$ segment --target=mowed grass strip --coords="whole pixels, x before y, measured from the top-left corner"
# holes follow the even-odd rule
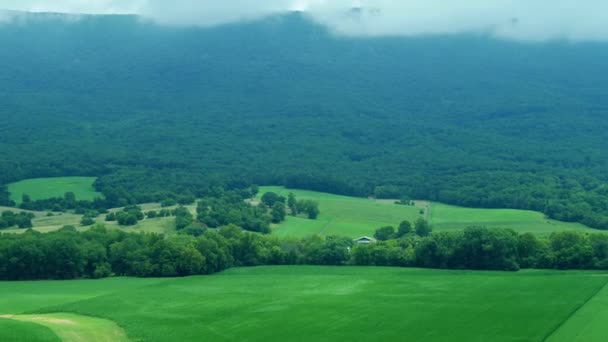
[[[317,234],[322,235],[341,235],[355,238],[365,235],[372,236],[377,228],[389,225],[396,227],[402,220],[408,220],[413,223],[420,217],[429,220],[434,231],[442,231],[461,230],[470,226],[484,226],[490,228],[503,228],[512,229],[521,233],[530,232],[539,235],[548,235],[553,232],[566,230],[577,231],[600,232],[578,223],[568,223],[547,219],[543,213],[524,210],[467,208],[432,202],[416,201],[416,206],[408,206],[396,205],[392,200],[379,200],[341,196],[318,192],[292,189],[274,186],[260,187],[260,192],[258,197],[270,191],[286,196],[292,191],[298,199],[312,199],[318,201],[321,213],[317,220],[311,220],[301,217],[287,217],[286,221],[274,227],[273,233],[278,236],[301,237]]]
[[[103,196],[92,187],[96,179],[95,177],[56,177],[54,178],[38,178],[25,180],[9,184],[8,189],[11,195],[11,199],[17,203],[21,203],[23,194],[28,194],[32,200],[46,199],[57,197],[63,197],[66,192],[73,192],[76,196],[77,200],[91,200]]]
[[[103,319],[63,313],[55,313],[57,314],[33,315],[8,315],[3,317],[16,321],[32,323],[48,328],[63,342],[81,342],[85,341],[106,342],[127,342],[129,340],[123,330],[113,322]]]
[[[277,340],[300,341],[522,341],[539,341],[562,324],[579,307],[607,283],[608,278],[590,276],[585,272],[528,271],[515,273],[430,270],[389,268],[331,267],[292,266],[231,269],[218,275],[184,278],[47,309],[106,318],[116,322],[133,338],[148,341],[260,341]],[[608,326],[598,326],[596,334],[608,334]]]
[[[0,341],[5,342],[61,342],[61,339],[48,328],[34,323],[24,322],[4,318],[0,318]]]

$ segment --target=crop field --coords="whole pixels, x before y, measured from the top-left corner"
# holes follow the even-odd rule
[[[62,340],[47,327],[37,324],[28,322],[24,322],[11,319],[0,318],[0,341],[7,342],[21,342],[25,341],[30,342],[59,342]]]
[[[29,179],[14,183],[8,184],[8,190],[11,194],[11,199],[17,203],[21,203],[23,194],[29,195],[32,200],[45,199],[57,197],[63,197],[66,192],[73,192],[78,200],[92,200],[103,195],[93,189],[93,184],[96,179],[95,177],[58,177],[56,178],[45,178]]]
[[[34,322],[53,331],[50,338],[31,341],[54,341],[51,337],[60,336],[63,341],[71,341],[83,331],[98,331],[99,336],[120,336],[135,341],[259,341],[278,340],[301,341],[330,341],[343,340],[366,341],[392,340],[457,341],[601,341],[608,332],[605,324],[608,277],[592,272],[524,271],[514,273],[430,270],[391,268],[289,266],[278,267],[237,268],[215,275],[162,280],[121,278],[98,280],[25,282],[0,282],[0,315],[15,319],[0,319],[0,327]],[[24,333],[43,334],[44,329],[25,329]]]
[[[105,341],[99,336],[109,338],[104,340],[109,342],[125,340],[124,335],[114,322],[106,320],[63,313],[56,313],[48,315],[33,314],[25,316],[25,312],[32,312],[46,306],[63,304],[105,295],[117,291],[126,290],[157,283],[163,280],[155,279],[110,278],[99,280],[48,281],[16,282],[0,282],[0,341],[21,342],[72,341]]]
[[[341,235],[353,237],[359,237],[365,235],[372,236],[375,230],[380,227],[389,225],[396,226],[403,220],[408,220],[413,223],[420,217],[429,220],[434,231],[459,230],[471,226],[485,226],[489,228],[509,228],[519,232],[530,232],[542,235],[547,235],[554,231],[575,230],[591,230],[582,224],[561,222],[547,219],[542,213],[522,210],[500,209],[487,209],[465,208],[430,202],[416,201],[416,206],[404,206],[395,204],[390,200],[379,200],[349,197],[309,191],[286,189],[282,187],[261,187],[259,195],[271,191],[287,197],[288,192],[293,192],[298,199],[312,199],[319,202],[320,214],[317,220],[310,220],[305,218],[288,216],[285,222],[275,226],[273,233],[279,236],[285,236],[298,237],[315,234],[326,235]]]

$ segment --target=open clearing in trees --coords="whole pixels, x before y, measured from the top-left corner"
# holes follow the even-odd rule
[[[520,232],[530,232],[540,235],[546,235],[557,231],[582,230],[592,232],[598,232],[578,223],[569,223],[547,219],[542,213],[524,210],[504,209],[484,209],[459,207],[433,202],[417,201],[415,206],[396,205],[394,200],[381,200],[343,196],[311,191],[291,189],[275,186],[260,187],[259,196],[270,191],[286,196],[292,191],[299,199],[310,199],[318,201],[320,205],[320,214],[317,220],[311,220],[301,216],[287,216],[286,221],[278,225],[274,225],[273,234],[282,237],[302,237],[316,234],[324,236],[339,235],[355,238],[366,235],[372,236],[377,228],[390,225],[397,227],[401,221],[408,220],[413,223],[420,217],[428,219],[435,231],[461,230],[470,226],[485,226],[489,228],[508,228]],[[42,232],[54,231],[66,225],[72,225],[80,229],[80,221],[82,216],[69,213],[54,213],[49,217],[47,212],[33,212],[37,216],[33,221],[35,229]],[[146,219],[133,226],[121,228],[133,232],[151,232],[169,234],[175,233],[174,217]],[[109,228],[119,228],[117,222],[104,222],[105,215],[99,215],[95,221],[105,224]],[[140,205],[144,211],[161,209],[159,202]],[[196,216],[196,205],[191,205],[187,208]],[[65,193],[69,188],[55,190],[59,193]],[[0,207],[0,211],[7,210],[16,210],[13,208]],[[11,229],[6,232],[22,232],[21,230]]]
[[[33,200],[45,199],[59,197],[64,197],[65,192],[73,192],[78,200],[91,200],[103,196],[94,189],[93,184],[97,178],[94,177],[57,177],[53,178],[43,178],[29,179],[18,182],[12,183],[8,185],[8,190],[11,194],[11,199],[17,203],[21,203],[24,194],[28,195]]]
[[[435,231],[452,230],[460,230],[470,226],[485,226],[489,228],[509,228],[519,232],[530,232],[542,235],[546,235],[556,231],[577,230],[586,230],[592,232],[599,232],[577,223],[568,223],[547,219],[542,213],[531,211],[507,209],[488,209],[466,208],[431,202],[417,201],[415,206],[396,205],[392,200],[380,200],[342,196],[311,191],[288,189],[283,187],[269,186],[260,188],[259,196],[267,192],[274,192],[286,196],[292,191],[298,199],[312,199],[319,202],[320,214],[317,220],[310,220],[303,217],[296,217],[288,216],[285,222],[275,226],[273,234],[280,236],[300,237],[314,234],[327,235],[340,235],[349,236],[354,238],[366,235],[372,236],[376,228],[390,225],[397,227],[402,220],[408,220],[413,223],[420,217],[428,219]]]

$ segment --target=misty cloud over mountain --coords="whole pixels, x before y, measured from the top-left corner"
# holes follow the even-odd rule
[[[213,26],[246,20],[253,20],[292,11],[302,11],[312,19],[327,26],[336,34],[352,36],[400,36],[472,33],[525,41],[569,40],[576,41],[608,41],[608,2],[603,0],[587,0],[583,2],[574,0],[468,0],[462,1],[420,0],[267,0],[231,0],[219,2],[215,0],[57,0],[53,1],[33,0],[0,0],[0,9],[19,11],[101,14],[134,14],[161,24],[180,25]],[[0,21],[11,20],[11,14],[0,14]]]

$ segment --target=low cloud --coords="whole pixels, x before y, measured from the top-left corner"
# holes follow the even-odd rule
[[[604,0],[468,0],[456,1],[434,0],[241,0],[76,0],[0,0],[0,8],[20,11],[103,14],[120,13],[136,14],[162,24],[179,25],[211,26],[246,20],[252,20],[296,10],[303,12],[313,20],[326,26],[335,34],[353,36],[405,36],[472,33],[525,41],[541,41],[561,39],[576,41],[608,41],[608,21],[605,16],[608,11],[608,1]],[[0,22],[4,16],[0,13]]]

